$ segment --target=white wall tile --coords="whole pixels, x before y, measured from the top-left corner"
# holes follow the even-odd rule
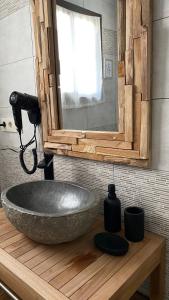
[[[155,20],[167,17],[169,16],[169,1],[167,0],[153,0],[153,20]]]
[[[152,95],[153,99],[158,98],[169,98],[169,18],[168,18],[153,23],[153,58],[152,79],[153,77]]]
[[[0,66],[0,117],[12,117],[12,111],[11,107],[9,103],[9,97],[12,91],[17,91],[26,93],[36,95],[35,83],[34,68],[34,58],[28,59],[2,66]],[[5,145],[17,147],[19,144],[18,135],[15,133],[8,133],[0,132],[0,144]],[[23,138],[24,143],[29,141],[33,134],[33,127],[28,120],[27,112],[22,112],[23,120],[24,133]]]
[[[5,107],[9,106],[9,97],[12,91],[18,91],[33,94],[31,93],[35,94],[35,88],[34,67],[34,62],[33,57],[29,59],[23,60],[16,63],[8,64],[9,65],[0,66],[0,107]]]
[[[31,34],[30,17],[30,13],[29,8],[28,6],[19,10],[6,18],[2,19],[0,22],[0,65],[8,64],[9,63],[27,58],[32,56],[32,39]]]
[[[169,171],[169,100],[156,100],[152,101],[152,169],[156,169]]]

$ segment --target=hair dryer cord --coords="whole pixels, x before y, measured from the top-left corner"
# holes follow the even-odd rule
[[[35,173],[35,172],[37,168],[38,163],[37,154],[37,147],[36,130],[36,125],[34,125],[34,134],[30,141],[25,145],[23,145],[22,140],[21,133],[19,134],[21,146],[20,144],[20,150],[21,148],[19,156],[20,162],[22,167],[25,172],[26,173],[30,175],[31,174]],[[35,141],[35,148],[32,149],[33,159],[33,166],[31,170],[28,169],[25,163],[24,158],[24,154],[27,148],[34,143]]]

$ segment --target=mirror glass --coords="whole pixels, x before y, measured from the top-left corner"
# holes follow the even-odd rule
[[[61,128],[65,129],[80,130],[105,131],[116,131],[118,119],[118,84],[117,31],[117,0],[68,0],[70,1],[56,0],[56,23],[55,38],[59,64],[59,82],[58,84],[59,98],[60,118]]]

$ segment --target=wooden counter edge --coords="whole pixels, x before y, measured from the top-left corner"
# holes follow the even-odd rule
[[[1,280],[22,299],[27,300],[33,299],[54,300],[66,300],[69,299],[59,291],[55,289],[50,285],[30,270],[8,254],[4,250],[0,249],[0,280]]]

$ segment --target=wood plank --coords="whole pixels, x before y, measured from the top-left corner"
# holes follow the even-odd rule
[[[72,137],[60,136],[55,136],[57,137],[53,136],[48,136],[48,142],[55,143],[71,144],[77,144],[77,138]]]
[[[103,140],[87,139],[79,139],[78,141],[79,145],[88,145],[104,147],[111,147],[117,149],[131,149],[131,144],[130,142],[116,141]]]
[[[17,249],[11,252],[11,256],[15,258],[17,258],[23,255],[29,251],[35,248],[34,244],[32,243],[24,243],[26,244],[22,246],[17,248]]]
[[[162,243],[160,244],[156,239],[152,240],[141,250],[135,255],[131,259],[131,260],[122,267],[117,274],[107,281],[102,288],[98,290],[95,294],[90,297],[90,300],[94,300],[99,299],[105,300],[109,299],[116,300],[118,299],[123,300],[129,299],[133,295],[135,290],[139,287],[143,279],[147,277],[147,275],[151,273],[155,266],[159,265],[159,260],[162,247],[163,247]],[[112,293],[113,290],[113,295]]]
[[[41,252],[34,256],[23,264],[30,269],[32,269],[36,267],[38,265],[46,260],[50,257],[54,255],[56,253],[56,249],[51,247],[51,249],[47,249]]]
[[[56,95],[56,86],[52,87],[49,88],[50,94],[50,103],[51,113],[52,129],[56,129],[59,128],[59,121],[57,116],[58,116],[57,98]]]
[[[65,144],[61,144],[55,143],[45,142],[44,144],[44,148],[53,149],[71,150],[72,148],[72,146],[70,145]]]
[[[133,67],[134,67],[133,64],[133,58],[134,54],[133,49],[129,50],[126,50],[125,54],[125,58],[126,72],[126,85],[132,85],[133,83],[134,72]]]
[[[93,231],[86,234],[86,239],[80,238],[76,240],[70,245],[68,249],[65,248],[65,245],[58,245],[57,248],[57,252],[52,256],[47,259],[41,263],[40,263],[35,267],[33,269],[35,273],[42,276],[42,278],[48,281],[55,277],[56,274],[59,274],[61,268],[66,268],[72,263],[73,263],[72,259],[79,255],[83,250],[85,246],[85,243],[88,243],[93,237],[94,232]],[[59,267],[58,263],[61,263],[60,267]],[[98,232],[98,228],[96,228],[97,233]]]
[[[148,241],[146,238],[145,240],[141,242],[141,244],[136,243],[133,246],[129,251],[128,255],[127,256],[119,257],[116,259],[112,257],[111,261],[108,264],[104,265],[102,269],[100,270],[89,280],[86,277],[86,282],[83,281],[81,287],[79,284],[77,287],[75,281],[79,275],[75,278],[74,279],[73,285],[75,286],[76,290],[76,292],[74,288],[72,294],[69,298],[75,300],[80,300],[80,295],[83,295],[83,300],[86,300],[90,298],[93,294],[97,292],[100,287],[104,284],[114,275],[122,268],[124,264],[125,264],[141,249],[145,246]]]
[[[134,142],[133,149],[137,151],[141,150],[140,149],[140,142],[141,126],[141,107],[142,95],[140,93],[136,93],[138,94],[135,94],[134,101]]]
[[[0,248],[0,280],[4,280],[2,281],[8,286],[20,297],[25,300],[36,299],[43,299],[54,300],[58,298],[60,300],[67,300],[68,298],[48,284],[30,270],[17,261],[12,257]]]
[[[145,27],[151,27],[152,13],[152,2],[154,1],[148,0],[141,0],[142,6],[142,26]]]
[[[47,69],[49,66],[49,61],[48,48],[46,44],[47,40],[47,30],[44,25],[44,23],[40,23],[40,30],[41,38],[41,42],[42,48],[41,46],[42,54],[42,63],[43,69]]]
[[[118,100],[119,116],[118,125],[118,129],[120,133],[124,133],[125,131],[125,77],[120,77],[122,78],[118,78]]]
[[[86,131],[86,138],[89,139],[96,139],[103,140],[120,141],[124,141],[124,135],[123,133],[115,132],[108,132],[106,131],[102,132],[90,131]]]
[[[138,159],[140,158],[140,154],[139,151],[127,150],[122,150],[124,149],[118,150],[112,148],[96,147],[96,153],[104,155],[108,156],[107,155],[120,157],[129,158]]]
[[[122,61],[118,62],[118,78],[123,77],[125,77],[126,73],[125,75],[125,62],[124,61],[120,62]],[[125,54],[124,55],[125,57]]]
[[[133,142],[133,86],[131,85],[126,85],[125,88],[125,141],[128,142]],[[124,147],[123,149],[125,149]]]
[[[53,74],[49,74],[49,86],[52,87],[56,86],[55,77],[55,75]]]
[[[97,261],[93,263],[84,270],[81,272],[79,274],[75,279],[73,279],[63,286],[60,290],[63,293],[69,297],[79,288],[85,283],[89,280],[107,264],[111,262],[111,256],[108,256],[104,254],[100,257],[99,257]]]
[[[166,262],[166,246],[164,242],[164,246],[161,252],[161,258],[159,266],[154,270],[150,277],[150,299],[153,300],[161,300],[165,299],[165,288],[166,280],[165,276]]]
[[[31,240],[27,240],[25,237],[24,235],[22,239],[11,244],[4,248],[4,250],[8,253],[10,253],[14,251],[23,246],[28,245],[35,245],[35,243]]]
[[[118,30],[117,29],[118,39],[118,61],[120,62],[124,61],[125,57],[126,41],[125,37],[126,33],[125,34],[126,25],[125,21],[126,19],[125,10],[126,12],[125,1],[121,0],[118,0],[117,3],[117,14],[118,12],[117,20],[118,22],[117,26]]]
[[[4,234],[0,236],[0,242],[2,242],[18,234],[18,231],[16,230],[11,230],[11,231]],[[1,224],[0,227],[2,226]]]
[[[0,227],[1,231],[0,232],[0,242],[1,240],[1,236],[4,236],[2,235],[7,234],[15,229],[13,227],[9,222],[8,224],[2,223]],[[4,219],[4,214],[3,217]]]
[[[103,155],[96,154],[92,153],[86,153],[74,151],[68,151],[67,155],[71,157],[80,158],[94,160],[99,161],[103,161],[104,158]]]
[[[61,149],[57,149],[56,152],[57,155],[68,155],[68,151],[70,150]]]
[[[96,146],[90,145],[72,145],[72,151],[91,153],[95,153],[96,151]]]
[[[86,267],[98,259],[102,254],[100,251],[91,247],[88,252],[81,249],[79,249],[79,251],[75,249],[75,253],[71,253],[73,254],[69,256],[71,257],[65,257],[65,259],[59,263],[58,263],[49,270],[45,272],[45,273],[41,275],[41,278],[46,279],[44,280],[53,284],[53,279],[62,272],[64,273],[64,280],[67,282],[71,280],[75,276],[79,273],[83,271]],[[93,241],[93,236],[92,238],[92,243]],[[59,279],[60,283],[62,282]]]
[[[133,38],[137,38],[140,37],[142,29],[142,5],[141,1],[143,0],[133,0]]]
[[[104,156],[103,160],[108,163],[119,164],[126,164],[130,166],[133,166],[143,168],[148,168],[149,166],[149,160],[136,159],[132,159],[119,157],[107,156],[109,155],[105,156]]]
[[[61,137],[59,136],[71,137],[80,138],[84,138],[86,137],[86,133],[82,131],[69,130],[65,130],[61,129],[62,130],[52,130],[52,136],[56,136]]]
[[[141,77],[142,66],[141,49],[141,38],[136,38],[138,39],[134,39],[134,89],[135,93],[142,93],[142,75]]]
[[[40,25],[38,21],[38,17],[36,13],[36,11],[32,12],[32,18],[34,33],[35,46],[36,52],[36,56],[38,59],[40,63],[42,60],[41,45],[40,30]]]
[[[24,264],[25,263],[41,253],[46,250],[47,250],[47,246],[43,245],[39,245],[37,246],[31,250],[29,250],[24,254],[23,254],[19,257],[18,258],[19,261]]]
[[[148,100],[150,100],[150,85],[149,70],[149,66],[148,49],[148,34],[147,30],[145,30],[142,32],[141,39],[141,63],[142,61],[141,68],[142,66],[141,71],[142,91],[142,99],[143,101]]]
[[[133,0],[126,0],[126,50],[132,50],[133,48]]]
[[[48,28],[52,26],[52,11],[51,0],[43,0],[44,10],[45,23],[45,27]]]
[[[39,16],[40,22],[44,22],[44,13],[43,0],[39,0]]]
[[[47,110],[47,106],[46,102],[41,102],[41,119],[42,117],[41,123],[43,124],[42,126],[42,130],[43,142],[47,141],[48,137],[48,123]]]
[[[18,241],[21,241],[23,239],[24,235],[23,234],[18,232],[18,234],[10,238],[9,239],[2,242],[0,242],[0,248],[3,249],[12,244]]]
[[[146,159],[149,157],[149,153],[150,145],[149,146],[150,140],[149,136],[150,126],[150,105],[149,101],[142,101],[141,104],[141,127],[140,144],[140,156],[142,159]]]

